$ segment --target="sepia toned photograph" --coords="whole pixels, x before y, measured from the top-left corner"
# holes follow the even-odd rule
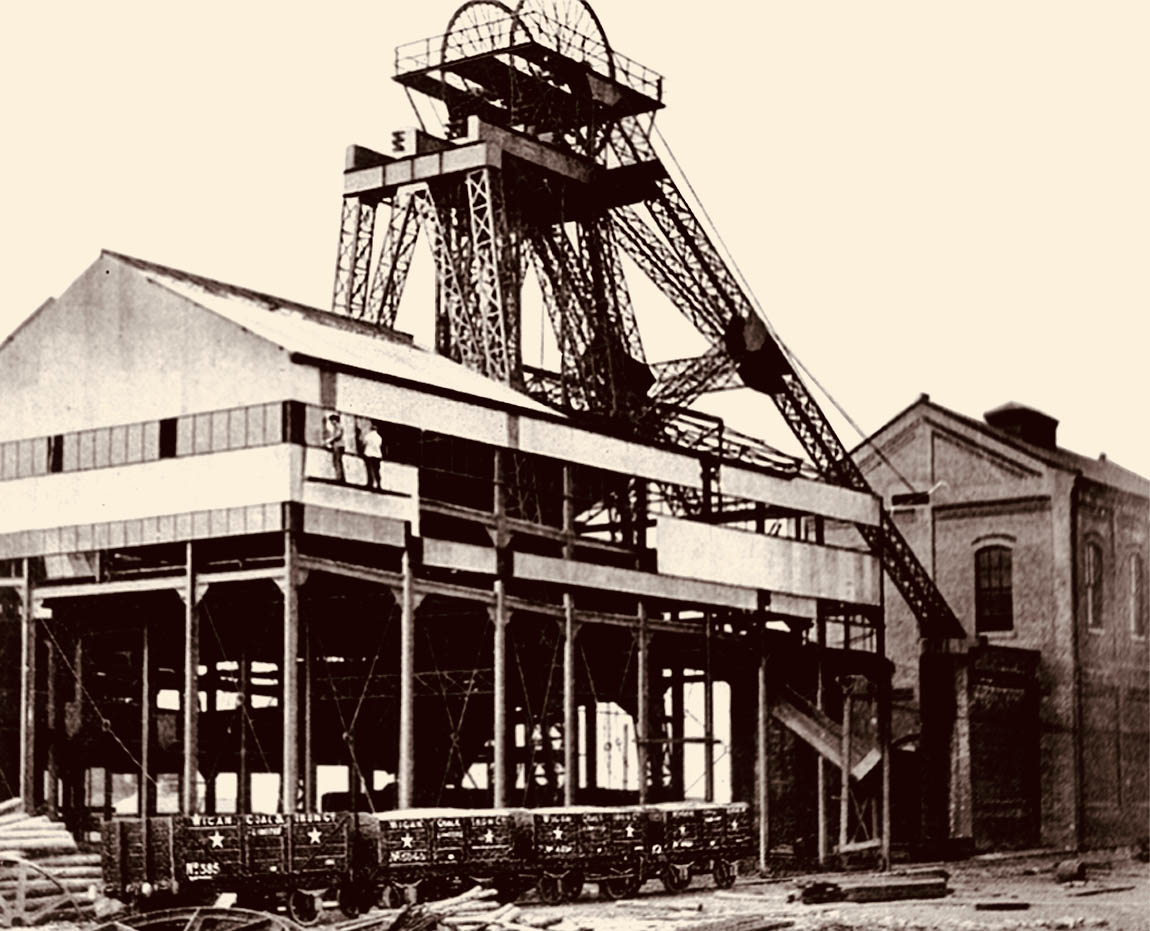
[[[691,3],[644,0],[341,0],[325,5],[107,0],[4,8],[3,300],[0,304],[0,881],[0,926],[75,931],[575,931],[1150,930],[1150,437],[1140,408],[1149,397],[1150,7],[1132,0],[854,0]]]

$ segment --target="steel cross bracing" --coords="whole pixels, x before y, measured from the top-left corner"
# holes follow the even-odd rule
[[[410,194],[400,194],[392,205],[387,229],[380,247],[380,254],[368,298],[366,316],[368,320],[386,328],[393,328],[412,259],[419,229],[419,217],[416,203]]]

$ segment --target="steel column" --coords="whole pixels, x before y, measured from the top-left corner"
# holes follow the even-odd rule
[[[21,788],[25,811],[33,815],[36,807],[35,751],[36,702],[35,697],[36,657],[36,624],[34,616],[30,573],[31,560],[26,557],[23,561],[23,583],[21,587],[22,638],[21,699],[22,705],[20,718]]]
[[[639,601],[638,606],[638,647],[636,660],[637,664],[637,691],[636,734],[639,804],[646,804],[648,800],[649,741],[649,708],[650,704],[649,685],[649,661],[647,619],[647,611],[644,601]]]
[[[58,815],[59,785],[59,774],[57,744],[59,736],[58,719],[57,692],[58,651],[56,645],[50,640],[46,645],[46,683],[45,710],[47,743],[46,750],[47,785],[46,800],[48,816],[54,818]]]
[[[240,813],[249,813],[251,809],[251,780],[248,762],[250,687],[250,661],[246,642],[241,648],[241,654],[239,660],[239,675],[237,703],[237,709],[239,713],[240,735],[238,755],[237,794],[236,810]]]
[[[503,579],[497,579],[494,583],[495,604],[492,614],[494,628],[493,637],[493,750],[493,807],[498,808],[506,807],[508,797],[507,744],[507,691],[506,668],[507,610]]]
[[[890,750],[891,728],[891,672],[884,668],[877,687],[878,709],[878,736],[882,770],[881,775],[881,852],[883,869],[889,869],[891,850],[891,759]],[[880,614],[876,628],[876,653],[885,660],[885,589],[882,574],[880,574]]]
[[[138,813],[142,818],[149,813],[149,800],[148,781],[150,777],[150,726],[152,698],[151,691],[150,625],[146,620],[141,627],[141,693],[139,779],[138,792]]]
[[[704,759],[705,801],[714,802],[714,711],[713,702],[714,698],[712,660],[712,621],[709,612],[705,618],[704,714],[705,755]]]
[[[189,540],[186,544],[186,574],[185,578],[183,631],[184,641],[184,673],[182,703],[183,721],[183,754],[181,811],[185,814],[195,814],[198,809],[198,746],[199,690],[198,675],[199,655],[198,614],[196,600],[196,584],[193,543]]]
[[[828,854],[828,841],[827,778],[826,761],[822,754],[816,754],[817,798],[817,816],[818,832],[817,845],[818,863],[825,864]],[[824,653],[826,646],[826,622],[820,611],[816,619],[816,708],[820,711],[825,711],[825,684]]]
[[[765,638],[760,638],[760,653],[757,674],[757,729],[756,750],[758,783],[756,787],[759,816],[759,867],[761,872],[766,873],[770,848],[769,809],[769,768],[770,764],[769,739],[769,729],[770,723],[768,699],[768,680],[767,671],[768,661]]]
[[[283,814],[293,813],[296,809],[299,770],[298,741],[298,699],[299,611],[296,572],[297,545],[293,531],[287,529],[284,533],[283,649],[281,668],[281,680],[283,701],[282,714],[282,761],[281,806]]]
[[[415,608],[413,577],[410,552],[406,548],[402,557],[403,582],[401,594],[400,655],[400,687],[398,769],[397,806],[402,809],[412,807],[414,782],[414,678],[415,644],[414,622]]]
[[[570,806],[575,804],[575,790],[577,779],[578,758],[576,705],[575,700],[575,640],[577,628],[574,618],[574,609],[572,595],[564,592],[564,654],[563,677],[564,723],[563,733],[564,745],[564,804]]]
[[[839,849],[841,856],[849,838],[850,788],[850,779],[852,744],[853,684],[849,679],[845,679],[843,689],[842,737],[841,746],[841,783],[840,804]]]
[[[313,712],[314,690],[314,648],[310,616],[303,628],[303,679],[302,683],[303,739],[303,756],[302,761],[304,806],[306,811],[317,811],[315,762],[313,741],[314,735],[314,717]]]

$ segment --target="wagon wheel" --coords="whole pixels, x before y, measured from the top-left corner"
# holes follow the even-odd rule
[[[671,863],[667,863],[663,869],[660,878],[666,890],[670,892],[679,892],[684,890],[689,886],[691,879],[690,866]]]
[[[594,70],[611,78],[615,77],[614,56],[600,21],[592,8],[583,0],[520,0],[515,11],[524,27],[531,29],[536,39],[568,58],[585,62]]]
[[[733,886],[737,875],[736,865],[730,861],[720,858],[714,860],[712,868],[712,874],[715,885],[721,889],[728,889]]]
[[[82,918],[79,905],[67,888],[52,874],[35,863],[14,855],[0,855],[0,927],[28,926],[41,923],[49,919]],[[73,915],[61,914],[69,908]]]
[[[300,926],[285,917],[272,913],[239,908],[192,907],[154,911],[131,914],[100,926],[94,931],[300,931]]]
[[[578,898],[582,891],[584,884],[584,875],[581,869],[572,869],[563,874],[560,878],[560,884],[562,897],[564,901],[572,901]]]
[[[404,904],[403,892],[393,883],[385,883],[380,888],[378,894],[377,903],[380,908],[389,909],[389,910],[402,908]]]
[[[291,892],[287,900],[287,910],[293,921],[302,926],[312,925],[318,922],[323,912],[323,905],[321,895],[315,892],[296,889]]]
[[[547,904],[560,904],[564,899],[561,875],[544,872],[540,875],[536,885],[537,892],[541,900]]]
[[[613,875],[607,878],[600,880],[599,885],[601,897],[607,900],[614,900],[635,896],[642,884],[641,869],[637,867],[631,871]]]

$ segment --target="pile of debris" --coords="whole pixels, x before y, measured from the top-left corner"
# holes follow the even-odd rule
[[[519,907],[511,903],[501,904],[495,900],[496,890],[477,886],[468,891],[452,898],[408,906],[398,911],[374,912],[368,915],[339,923],[334,926],[339,931],[525,931],[551,927],[563,921],[560,917],[543,918],[525,917]]]

